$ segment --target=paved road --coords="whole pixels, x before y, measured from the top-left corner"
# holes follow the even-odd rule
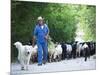
[[[96,69],[96,59],[94,59],[90,57],[90,60],[89,58],[87,62],[84,61],[84,58],[80,58],[68,60],[65,60],[58,62],[47,63],[46,65],[38,66],[37,67],[37,63],[33,64],[30,64],[29,66],[29,70],[28,71],[24,71],[20,70],[20,64],[16,63],[12,63],[11,66],[11,75],[21,75],[19,74],[23,75],[22,74],[34,73],[49,72],[53,72],[64,71],[68,71],[83,70],[92,70]]]

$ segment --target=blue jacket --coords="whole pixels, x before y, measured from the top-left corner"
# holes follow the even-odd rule
[[[39,24],[37,24],[33,32],[33,35],[37,37],[36,38],[37,42],[43,43],[41,42],[46,42],[45,36],[49,33],[49,29],[47,25],[45,23],[44,26],[43,30]]]

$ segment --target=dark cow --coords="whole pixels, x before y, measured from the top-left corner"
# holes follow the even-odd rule
[[[67,48],[65,44],[63,43],[61,43],[62,51],[62,60],[64,60],[67,56],[66,55],[67,51],[66,50]]]
[[[96,43],[91,41],[89,42],[85,42],[88,46],[89,47],[90,55],[94,55],[96,52]]]
[[[89,47],[87,43],[84,43],[82,47],[84,52],[85,61],[87,61],[87,56],[89,59],[90,55],[90,52]]]
[[[72,50],[71,54],[72,58],[76,58],[76,52],[77,46],[77,42],[74,42],[72,45]]]
[[[94,55],[96,52],[96,43],[94,42],[90,42],[90,47],[89,45],[90,51],[90,55]]]

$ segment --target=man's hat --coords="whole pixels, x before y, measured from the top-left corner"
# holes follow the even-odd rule
[[[42,20],[44,19],[40,16],[36,19],[38,20]]]

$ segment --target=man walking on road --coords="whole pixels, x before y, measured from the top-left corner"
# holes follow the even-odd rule
[[[44,19],[40,16],[41,17],[38,17],[37,21],[38,19],[38,23],[37,23],[35,28],[33,32],[33,43],[34,41],[35,39],[38,47],[38,66],[42,65],[43,64],[41,63],[46,64],[47,60],[48,52],[48,46],[47,42],[49,33],[49,29],[47,25],[44,23]],[[34,45],[35,44],[33,44],[33,45]]]

